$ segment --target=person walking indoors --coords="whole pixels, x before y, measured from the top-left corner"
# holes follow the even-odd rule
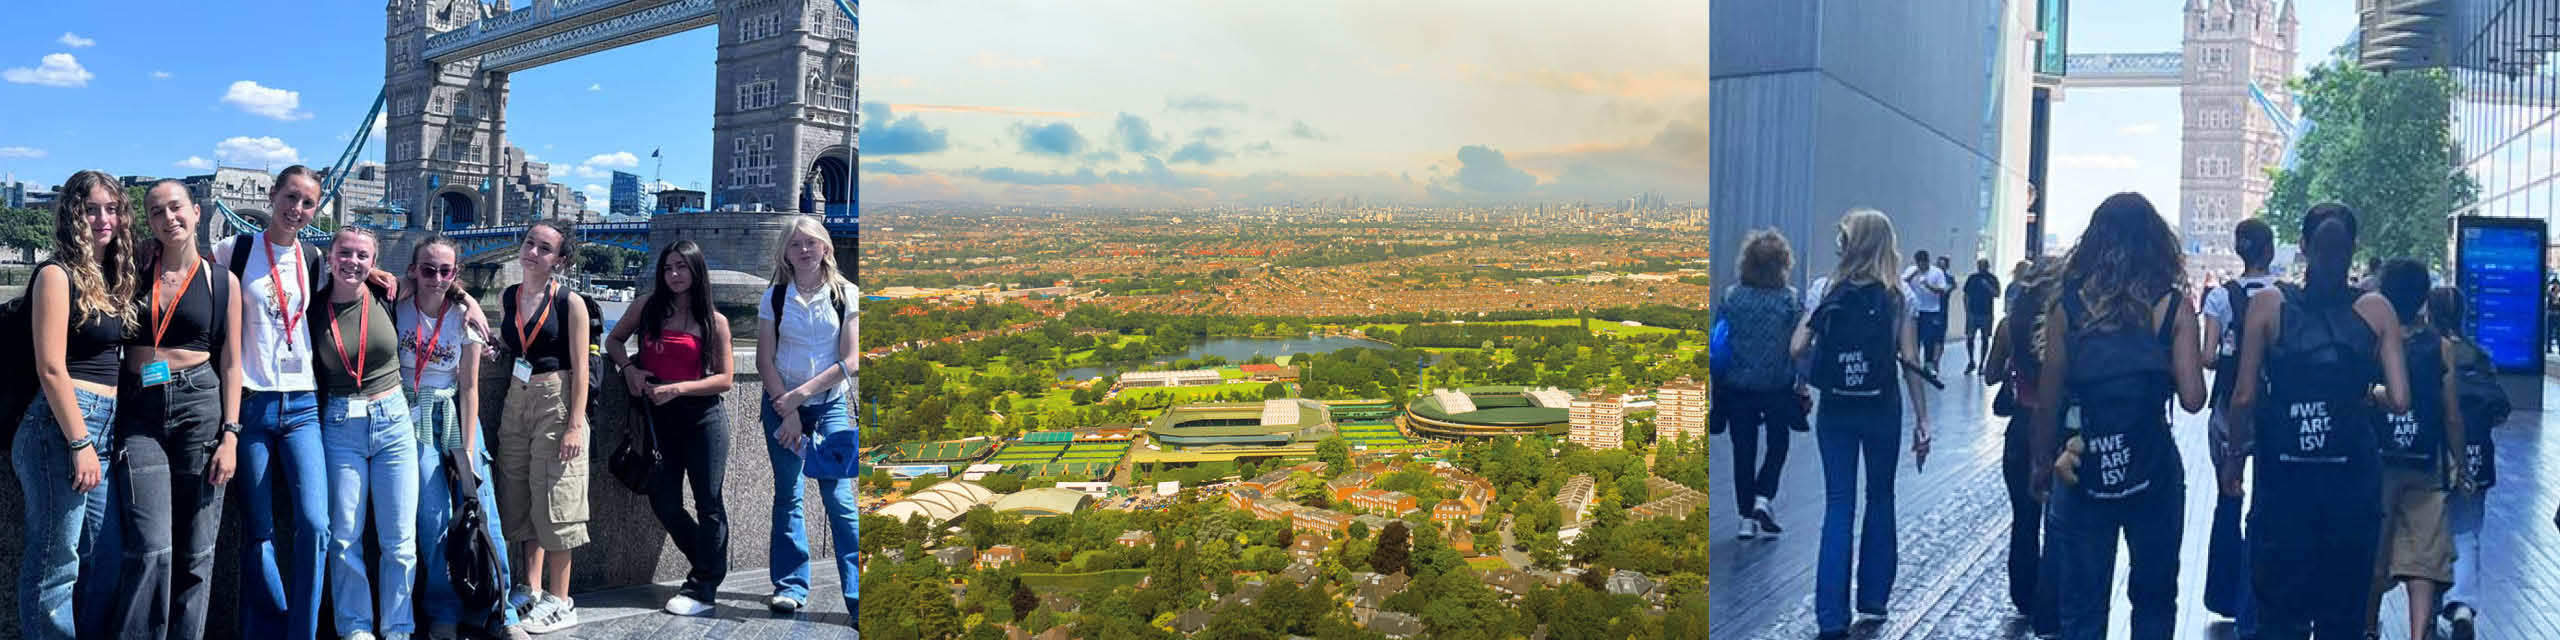
[[[2347,275],[2358,231],[2353,211],[2331,202],[2309,209],[2302,223],[2307,268],[2303,284],[2282,283],[2253,295],[2245,322],[2231,407],[2253,415],[2232,429],[2235,446],[2254,452],[2246,528],[2261,638],[2280,640],[2358,638],[2365,634],[2372,564],[2351,560],[2377,557],[2382,486],[2377,437],[2372,428],[2381,415],[2408,410],[2411,393],[2396,314],[2385,297],[2357,289]],[[2384,388],[2378,395],[2370,391],[2378,380]]]
[[[1744,240],[1737,284],[1728,288],[1715,309],[1715,321],[1727,326],[1731,356],[1712,376],[1715,400],[1709,405],[1713,430],[1728,430],[1734,446],[1735,506],[1742,518],[1740,538],[1775,537],[1783,532],[1771,511],[1794,432],[1807,430],[1806,417],[1797,392],[1800,385],[1787,341],[1805,311],[1795,290],[1785,284],[1792,262],[1791,248],[1773,228],[1753,232]],[[1767,447],[1764,459],[1759,448],[1765,442]]]
[[[2037,482],[2051,504],[2053,561],[2059,565],[2057,591],[2061,630],[2066,640],[2098,640],[2106,637],[2119,537],[2126,557],[2131,636],[2137,640],[2167,640],[2175,635],[2178,559],[2184,524],[2184,467],[2170,431],[2169,400],[2188,413],[2202,410],[2206,395],[2194,312],[2182,290],[2184,264],[2175,235],[2145,197],[2127,192],[2108,197],[2098,207],[2065,265],[2050,313],[2043,321],[2036,417],[2036,460],[2061,452]]]
[[[1791,354],[1812,359],[1811,382],[1821,393],[1815,432],[1825,479],[1825,515],[1820,537],[1814,603],[1821,638],[1847,638],[1852,607],[1861,618],[1880,619],[1885,616],[1898,562],[1894,498],[1894,482],[1902,434],[1903,402],[1908,401],[1913,424],[1911,449],[1915,462],[1924,463],[1930,447],[1927,394],[1902,388],[1923,382],[1914,362],[1920,351],[1918,296],[1895,277],[1895,233],[1891,221],[1881,212],[1863,208],[1849,213],[1839,225],[1837,266],[1831,275],[1812,283],[1807,298],[1818,301],[1791,339]],[[1861,502],[1865,508],[1863,526],[1856,520]],[[1861,470],[1865,475],[1862,501],[1859,480]]]
[[[678,593],[663,606],[668,613],[685,617],[712,614],[718,589],[728,573],[729,531],[722,486],[730,445],[727,416],[721,397],[732,387],[733,349],[728,323],[713,307],[706,259],[696,243],[684,239],[660,251],[654,283],[648,294],[627,309],[605,342],[607,357],[623,372],[624,382],[634,397],[644,400],[651,440],[665,458],[650,477],[648,491],[651,509],[691,567]],[[636,361],[626,353],[625,341],[638,334],[640,349]],[[681,498],[689,487],[695,510],[688,514]]]

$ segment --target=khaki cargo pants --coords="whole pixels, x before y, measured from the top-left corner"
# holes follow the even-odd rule
[[[497,506],[507,540],[514,545],[537,541],[542,549],[556,551],[573,549],[587,543],[589,465],[587,451],[572,460],[560,460],[560,443],[569,423],[563,382],[556,376],[531,382],[509,380],[510,388],[492,446],[496,456]]]

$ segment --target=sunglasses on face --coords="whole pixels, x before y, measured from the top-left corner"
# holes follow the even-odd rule
[[[458,268],[450,266],[420,266],[417,270],[423,275],[439,279],[449,278],[458,274]]]

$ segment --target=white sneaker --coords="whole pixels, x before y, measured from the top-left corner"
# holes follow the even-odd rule
[[[547,634],[574,628],[579,624],[573,600],[556,596],[546,596],[542,603],[536,605],[532,615],[524,624],[524,629],[533,634]]]
[[[664,607],[665,612],[679,616],[699,616],[711,613],[715,609],[715,605],[697,600],[686,595],[679,594],[667,601]]]
[[[1737,538],[1743,540],[1751,540],[1756,538],[1760,535],[1758,523],[1754,520],[1746,517],[1741,523]]]
[[[514,587],[508,601],[508,606],[515,611],[520,619],[527,618],[533,606],[542,601],[544,594],[538,589],[529,585],[518,584]]]
[[[375,640],[375,636],[372,633],[364,631],[357,631],[343,636],[342,640]]]
[[[769,607],[772,611],[780,613],[795,613],[801,608],[803,603],[797,599],[782,595],[775,595],[768,602]]]
[[[388,632],[382,635],[382,640],[410,640],[411,634],[403,632]]]

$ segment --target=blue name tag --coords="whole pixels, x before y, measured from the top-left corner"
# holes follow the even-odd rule
[[[170,369],[166,361],[154,361],[147,364],[142,374],[142,383],[145,387],[166,384],[171,378]]]

